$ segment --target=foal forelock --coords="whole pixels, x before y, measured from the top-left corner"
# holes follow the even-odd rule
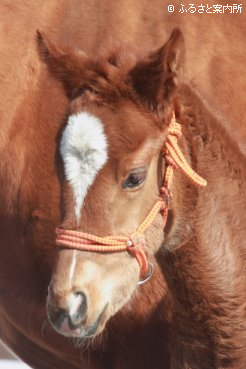
[[[69,181],[73,190],[75,202],[75,214],[78,220],[79,220],[82,205],[88,190],[92,183],[93,183],[98,172],[107,161],[107,140],[104,132],[103,125],[99,118],[83,111],[82,113],[71,115],[68,120],[68,123],[63,133],[61,143],[60,150],[64,164],[65,174],[67,181]]]

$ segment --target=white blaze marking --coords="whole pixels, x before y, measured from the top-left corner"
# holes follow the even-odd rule
[[[69,278],[70,286],[72,286],[72,281],[76,265],[77,261],[77,251],[75,250],[71,251],[73,252],[72,261],[70,267],[69,274]]]
[[[68,123],[63,133],[60,149],[64,164],[66,178],[71,184],[73,189],[75,200],[75,215],[79,221],[82,204],[89,188],[93,182],[98,172],[107,161],[107,142],[102,123],[99,118],[88,113],[83,112],[78,114],[72,115],[68,118]]]

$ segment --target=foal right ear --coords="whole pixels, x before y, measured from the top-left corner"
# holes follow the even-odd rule
[[[184,60],[185,49],[184,44],[184,38],[180,29],[175,28],[172,32],[167,42],[159,49],[151,53],[144,60],[140,60],[130,72],[130,76],[134,89],[140,97],[143,103],[147,104],[150,108],[160,116],[165,115],[165,108],[170,102],[177,86],[179,82],[181,72]]]
[[[62,82],[65,88],[66,93],[69,99],[73,99],[84,86],[85,84],[85,72],[83,72],[87,69],[88,59],[85,53],[79,52],[76,53],[75,51],[68,48],[62,47],[62,48],[55,45],[50,41],[44,33],[37,31],[37,39],[38,47],[41,58],[46,64],[51,73],[58,79]]]

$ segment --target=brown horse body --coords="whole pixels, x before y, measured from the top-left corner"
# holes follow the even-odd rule
[[[242,264],[244,259],[243,226],[245,160],[231,139],[203,107],[198,111],[201,105],[194,93],[188,91],[187,101],[191,104],[194,117],[207,118],[199,127],[192,121],[187,123],[183,143],[192,162],[208,181],[208,188],[196,195],[178,174],[174,182],[175,227],[170,232],[166,247],[183,246],[178,252],[159,256],[172,296],[174,307],[170,318],[170,294],[165,281],[157,267],[151,281],[136,292],[130,306],[124,307],[108,324],[106,338],[81,352],[74,342],[57,334],[47,321],[45,305],[47,290],[55,260],[54,229],[60,221],[60,192],[55,163],[58,141],[68,103],[60,84],[43,68],[36,47],[36,28],[45,29],[49,36],[94,54],[101,44],[111,43],[112,35],[118,40],[134,45],[140,43],[148,50],[160,46],[174,24],[181,24],[185,35],[188,55],[187,65],[192,71],[191,77],[199,81],[210,100],[220,104],[227,116],[238,123],[240,134],[235,131],[235,137],[244,136],[242,123],[244,96],[238,92],[242,83],[243,53],[241,46],[240,22],[243,26],[243,19],[233,14],[213,14],[204,18],[174,13],[170,15],[162,1],[156,1],[155,7],[163,11],[154,16],[150,9],[137,2],[132,2],[127,9],[125,3],[114,5],[110,1],[93,6],[76,1],[69,5],[62,1],[35,2],[31,8],[18,3],[14,6],[5,0],[1,7],[1,16],[4,27],[1,41],[3,48],[1,55],[1,132],[0,191],[1,201],[0,218],[1,244],[0,291],[0,333],[3,340],[13,351],[34,368],[160,368],[169,367],[169,357],[171,352],[171,364],[174,369],[184,367],[199,368],[204,364],[204,368],[244,368],[243,321],[245,294],[242,283]],[[227,37],[227,24],[233,24],[235,31]],[[217,50],[215,34],[221,45],[221,51]],[[169,355],[167,342],[173,338]],[[170,324],[171,339],[166,325],[169,319]],[[208,21],[211,27],[202,34]],[[180,97],[188,90],[180,88]],[[214,225],[214,217],[218,217],[218,225]],[[202,51],[197,51],[198,41]],[[218,183],[217,173],[224,193]],[[194,137],[191,141],[191,130]]]

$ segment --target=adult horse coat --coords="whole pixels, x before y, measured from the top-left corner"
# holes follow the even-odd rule
[[[56,333],[47,322],[45,306],[47,293],[56,254],[54,230],[61,218],[60,205],[60,189],[55,162],[58,143],[58,135],[68,104],[68,100],[60,83],[52,77],[40,59],[36,41],[36,29],[44,30],[50,39],[89,53],[96,53],[99,48],[114,41],[128,43],[132,46],[139,45],[148,52],[162,46],[173,26],[180,24],[186,40],[187,56],[187,67],[191,76],[214,106],[219,105],[228,119],[231,133],[240,143],[242,151],[245,135],[243,116],[245,98],[243,92],[244,79],[243,62],[245,58],[245,51],[242,46],[245,23],[243,14],[183,14],[178,12],[168,13],[166,2],[157,1],[147,5],[137,1],[127,4],[123,1],[116,4],[110,1],[91,4],[78,1],[36,1],[32,6],[17,2],[2,1],[0,14],[1,33],[0,78],[1,82],[0,129],[0,196],[1,200],[0,219],[1,244],[0,289],[0,331],[2,340],[20,357],[35,368],[136,368],[165,367],[168,363],[166,352],[168,338],[165,320],[169,312],[166,283],[157,268],[151,282],[140,290],[132,301],[132,309],[123,312],[111,322],[112,326],[107,344],[81,351],[72,342]],[[178,8],[177,2],[173,2],[174,6]],[[149,353],[146,348],[151,348]]]

